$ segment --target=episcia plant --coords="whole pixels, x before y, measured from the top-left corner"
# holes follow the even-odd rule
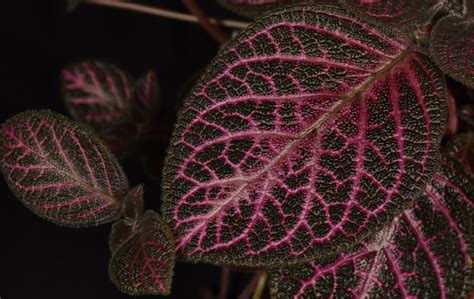
[[[266,278],[272,298],[467,298],[474,294],[474,146],[472,110],[456,110],[457,101],[447,86],[446,75],[464,84],[466,90],[474,87],[474,7],[473,1],[441,0],[395,1],[228,1],[222,4],[255,20],[222,48],[187,95],[172,134],[161,177],[163,207],[161,213],[143,210],[144,185],[129,188],[126,176],[115,157],[143,151],[156,125],[158,87],[152,71],[137,81],[112,64],[88,60],[65,68],[62,74],[64,99],[74,121],[49,111],[28,111],[12,117],[0,129],[0,155],[2,174],[13,192],[28,209],[52,223],[72,227],[90,227],[113,222],[109,245],[112,253],[109,269],[111,279],[125,294],[170,294],[175,261],[204,262],[258,273],[256,287],[241,296],[259,298]]]

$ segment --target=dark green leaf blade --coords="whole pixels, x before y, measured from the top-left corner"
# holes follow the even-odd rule
[[[447,16],[439,21],[433,29],[430,38],[431,53],[435,62],[437,63],[438,67],[453,78],[474,89],[474,21],[455,16]]]
[[[348,295],[358,298],[466,298],[474,281],[474,266],[472,262],[474,258],[474,181],[458,162],[451,157],[444,156],[441,171],[435,174],[430,184],[426,187],[424,195],[418,199],[414,207],[406,210],[389,225],[377,234],[375,238],[363,244],[351,252],[340,256],[330,262],[307,264],[275,271],[271,275],[271,290],[273,298],[344,298]]]
[[[171,286],[174,266],[174,247],[173,238],[169,229],[158,214],[152,211],[146,211],[143,217],[143,220],[139,228],[133,237],[129,238],[113,255],[109,265],[109,272],[112,280],[120,290],[130,295],[152,295],[169,294]]]
[[[296,263],[339,252],[372,234],[414,201],[412,195],[421,193],[436,165],[440,140],[446,125],[446,92],[442,75],[426,56],[408,50],[408,43],[395,33],[365,23],[337,7],[309,5],[292,7],[269,14],[252,24],[221,51],[191,92],[184,105],[174,132],[163,172],[163,215],[175,232],[179,257],[188,260],[256,267],[285,263]]]
[[[49,111],[29,111],[14,116],[2,125],[0,132],[0,163],[3,174],[10,188],[20,201],[36,214],[54,223],[66,226],[77,227],[93,226],[114,220],[121,214],[122,200],[128,189],[127,179],[116,159],[110,154],[102,142],[87,128],[60,115]]]

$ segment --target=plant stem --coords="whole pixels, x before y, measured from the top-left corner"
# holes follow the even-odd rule
[[[230,269],[226,267],[222,267],[221,283],[220,286],[219,299],[226,299],[227,297],[229,287]]]
[[[126,2],[122,0],[118,1],[96,0],[86,0],[85,3],[116,8],[149,14],[162,17],[167,18],[188,22],[198,23],[198,18],[192,15],[168,10],[159,8],[146,6],[144,5]],[[209,18],[209,22],[213,24],[219,24],[228,28],[241,29],[248,27],[248,23],[239,21],[231,20],[220,20],[212,18]]]
[[[199,23],[219,44],[223,44],[227,42],[230,38],[225,32],[221,31],[217,25],[210,22],[209,18],[197,3],[193,0],[181,0],[184,4],[193,15],[197,17]]]
[[[267,272],[265,271],[257,271],[254,276],[250,282],[238,298],[239,299],[249,299],[252,293],[254,294],[252,298],[253,299],[260,299],[267,280]]]

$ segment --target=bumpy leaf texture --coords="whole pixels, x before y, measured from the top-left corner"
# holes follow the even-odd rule
[[[114,220],[121,214],[122,200],[128,189],[127,179],[116,159],[110,154],[104,145],[89,129],[58,114],[47,111],[30,111],[14,116],[2,125],[0,132],[0,153],[1,169],[10,188],[13,192],[28,208],[41,217],[57,224],[74,227],[83,227],[97,225]]]
[[[440,0],[337,0],[340,4],[352,12],[369,21],[380,23],[386,26],[407,27],[411,27],[424,24],[436,13]]]
[[[447,16],[439,21],[433,29],[430,39],[431,52],[434,59],[438,66],[446,73],[455,79],[474,89],[474,20],[466,20],[457,16]]]
[[[452,140],[450,142],[447,146],[446,151],[460,162],[471,175],[474,176],[474,133],[462,133],[464,134],[459,134]]]
[[[274,271],[271,275],[271,290],[273,298],[436,298],[466,298],[474,279],[473,263],[474,251],[474,181],[456,160],[446,156],[442,164],[442,169],[435,174],[423,194],[412,208],[406,210],[390,224],[378,233],[374,238],[348,253],[342,254],[332,261],[325,263],[313,263]]]
[[[133,82],[129,75],[124,72],[114,65],[98,61],[84,61],[65,68],[62,72],[63,90],[65,103],[70,113],[77,120],[89,124],[95,129],[111,128],[114,125],[123,123],[129,119],[131,111],[130,107],[133,96]]]
[[[110,262],[109,271],[112,281],[117,285],[119,289],[128,294],[133,295],[160,294],[169,294],[172,280],[174,265],[174,248],[173,239],[170,230],[162,220],[158,214],[152,211],[148,211],[144,214],[142,223],[140,227],[133,237],[132,237],[115,252]]]
[[[421,193],[435,165],[440,139],[445,129],[446,117],[445,89],[442,76],[425,56],[408,50],[404,41],[389,31],[367,25],[338,8],[329,6],[298,6],[275,12],[259,20],[235,38],[217,57],[190,94],[181,112],[174,132],[163,175],[164,215],[175,233],[178,253],[183,259],[236,265],[261,266],[271,264],[294,263],[320,256],[337,253],[376,231],[412,202],[414,195]]]

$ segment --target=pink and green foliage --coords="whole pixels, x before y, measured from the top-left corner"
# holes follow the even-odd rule
[[[67,107],[72,116],[77,120],[90,125],[95,129],[109,128],[118,124],[125,123],[130,117],[131,106],[133,95],[133,82],[130,76],[114,65],[97,61],[84,61],[77,64],[73,64],[62,71],[63,87],[64,99]]]
[[[350,11],[369,21],[374,21],[389,26],[415,27],[427,23],[432,16],[437,12],[441,3],[447,1],[433,0],[351,0],[338,0],[339,3]]]
[[[451,15],[441,19],[433,29],[430,40],[431,50],[432,55],[439,68],[455,79],[474,89],[474,20]]]
[[[82,227],[93,226],[112,221],[120,216],[122,207],[122,200],[128,190],[128,184],[127,179],[116,159],[109,152],[101,141],[87,128],[60,115],[47,111],[29,111],[15,116],[4,123],[0,131],[0,154],[1,168],[8,185],[22,203],[39,216],[57,224],[74,227]]]
[[[71,115],[77,120],[87,124],[94,128],[113,153],[122,158],[134,151],[144,128],[157,113],[159,92],[155,73],[149,70],[142,78],[135,80],[129,75],[114,65],[98,61],[85,61],[72,65],[62,71],[63,87],[63,94],[66,105]]]
[[[178,256],[187,260],[255,267],[300,262],[339,253],[376,232],[412,203],[416,195],[422,192],[437,163],[438,148],[446,123],[446,92],[442,76],[425,56],[409,49],[406,41],[393,32],[363,23],[357,18],[336,7],[306,5],[279,10],[254,22],[222,50],[192,91],[180,114],[170,146],[163,177],[164,216],[175,232]]]
[[[271,281],[271,291],[274,298],[397,298],[466,298],[474,278],[474,266],[472,262],[474,258],[474,180],[455,159],[447,155],[443,157],[442,167],[433,177],[422,196],[418,199],[413,207],[405,210],[373,238],[352,250],[324,263],[314,263],[273,271]]]
[[[120,290],[131,295],[162,294],[169,294],[172,280],[174,264],[174,249],[173,238],[169,229],[158,214],[152,211],[146,211],[134,233],[129,239],[114,252],[109,267],[110,277]]]

